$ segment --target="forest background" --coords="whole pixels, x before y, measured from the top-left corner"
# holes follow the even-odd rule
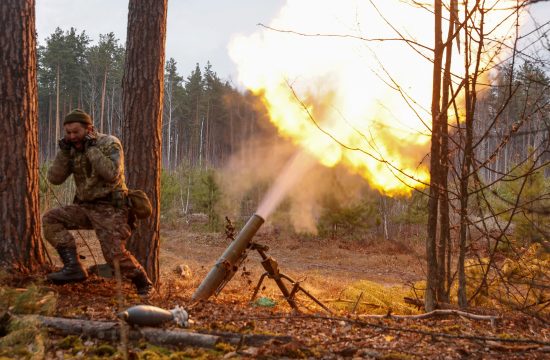
[[[236,88],[218,76],[212,64],[197,65],[189,75],[180,74],[175,59],[169,57],[165,66],[162,141],[161,216],[164,226],[179,226],[201,232],[222,231],[226,215],[239,226],[252,215],[284,162],[296,150],[291,142],[281,138],[269,121],[269,116],[260,96]],[[550,154],[548,150],[550,121],[548,63],[543,57],[528,57],[499,67],[493,86],[484,91],[477,104],[473,132],[474,152],[481,165],[477,167],[477,185],[473,184],[469,209],[471,228],[468,233],[466,273],[475,296],[485,293],[480,290],[499,277],[517,275],[544,287],[547,280],[535,264],[516,264],[537,253],[542,262],[550,248],[550,217],[548,213],[550,181]],[[121,89],[125,50],[113,33],[100,35],[98,43],[92,42],[84,30],[58,28],[38,48],[39,122],[41,173],[45,172],[56,151],[55,140],[62,136],[61,118],[73,108],[80,107],[91,114],[99,131],[121,137],[122,116]],[[353,241],[366,244],[372,241],[401,242],[414,236],[419,245],[425,241],[429,197],[426,192],[416,191],[410,196],[388,196],[370,188],[368,184],[342,167],[320,169],[314,180],[324,178],[323,191],[311,197],[290,194],[270,220],[270,229],[276,233],[305,238],[317,236],[338,241]],[[58,188],[47,184],[42,175],[40,188],[42,212],[57,204],[72,202],[71,181]],[[522,308],[546,309],[549,300],[545,296],[534,304],[528,301],[531,291],[507,289],[497,297],[507,299],[512,291],[523,294],[511,303]],[[451,293],[456,274],[451,256],[447,262],[447,294]],[[460,209],[457,198],[451,205],[451,223],[457,229]],[[455,255],[459,246],[457,236],[452,236],[446,251]],[[459,167],[460,145],[456,145],[449,161]],[[304,203],[315,210],[305,218],[299,210]],[[451,135],[451,141],[460,144],[463,136],[460,129]],[[489,190],[482,201],[476,187]],[[544,51],[550,51],[550,44],[542,40]],[[514,92],[510,93],[508,84],[513,84]],[[492,260],[498,252],[498,263]],[[301,188],[308,187],[306,178]],[[458,188],[457,179],[451,187]],[[489,277],[492,266],[496,272]]]
[[[550,299],[548,295],[550,266],[549,245],[550,222],[548,57],[550,46],[547,35],[550,21],[525,35],[518,33],[519,23],[514,25],[516,41],[512,46],[487,37],[484,18],[490,10],[477,1],[461,24],[456,17],[456,0],[446,9],[441,1],[434,1],[435,39],[432,62],[433,74],[430,133],[431,146],[421,163],[430,162],[430,187],[412,190],[412,196],[387,196],[341,166],[312,168],[262,228],[277,245],[284,237],[300,238],[299,246],[309,251],[308,244],[336,244],[355,249],[369,248],[374,242],[402,245],[389,252],[415,251],[427,282],[412,284],[417,300],[428,312],[439,306],[458,306],[465,309],[477,306],[500,312],[504,307],[530,315],[534,324],[547,324]],[[256,211],[258,204],[297,146],[280,136],[270,123],[263,95],[242,91],[221,80],[210,63],[197,65],[189,75],[179,73],[175,60],[164,61],[164,45],[166,4],[148,3],[163,7],[159,13],[134,0],[130,5],[129,20],[136,20],[157,13],[159,41],[151,41],[144,49],[142,28],[129,21],[127,49],[110,33],[101,35],[97,43],[75,28],[55,30],[37,50],[38,60],[35,65],[33,31],[20,32],[31,37],[15,43],[31,60],[14,60],[5,77],[6,83],[23,73],[17,66],[29,71],[29,78],[20,82],[29,98],[6,93],[16,99],[38,98],[38,107],[26,107],[39,113],[27,118],[34,131],[24,133],[19,148],[6,141],[2,161],[11,165],[6,179],[13,182],[15,170],[34,170],[34,174],[20,176],[16,185],[3,181],[5,202],[2,214],[8,241],[3,242],[3,261],[22,273],[44,262],[38,215],[51,207],[71,203],[74,192],[70,181],[59,187],[52,187],[43,177],[56,151],[55,142],[63,136],[62,119],[72,108],[79,107],[91,113],[99,131],[120,136],[125,144],[130,185],[146,188],[157,206],[150,224],[140,223],[140,230],[152,230],[148,247],[137,250],[152,257],[146,261],[153,275],[158,275],[158,224],[161,217],[164,229],[171,227],[180,232],[221,233],[225,215],[239,225]],[[464,51],[464,74],[451,73],[450,54]],[[485,63],[480,58],[508,45],[505,60]],[[4,26],[34,26],[32,10],[28,21],[6,21]],[[5,127],[8,135],[21,114],[13,110]],[[443,8],[449,16],[447,41],[442,40]],[[16,225],[34,239],[28,243],[14,236]],[[33,205],[32,217],[9,217],[13,214],[23,214],[27,204]],[[149,90],[151,97],[139,104],[129,102]],[[535,41],[521,48],[519,40],[534,33]],[[151,65],[147,86],[133,75],[146,73]],[[153,54],[136,68],[136,61],[148,50]],[[37,201],[39,192],[41,205],[20,200],[31,195]],[[37,154],[40,159],[40,190],[37,186]],[[508,9],[515,15],[529,2]],[[23,162],[14,164],[8,153],[16,159],[21,151]],[[32,80],[37,70],[38,95]],[[0,38],[13,47],[8,35]],[[388,318],[393,305],[385,305]],[[19,3],[31,9],[34,3]],[[35,155],[25,158],[27,149]],[[427,252],[418,251],[423,244]]]
[[[245,187],[223,183],[220,175],[225,171],[234,170],[237,158],[242,173],[263,159],[275,156],[267,154],[273,146],[292,146],[278,136],[259,97],[249,92],[240,90],[220,78],[211,64],[199,65],[188,75],[179,73],[176,61],[170,57],[165,66],[165,93],[163,111],[162,183],[161,202],[163,216],[173,220],[200,213],[208,215],[210,230],[220,230],[220,217],[228,215],[246,218],[254,212],[272,178],[257,180],[254,185]],[[95,45],[85,32],[73,28],[66,30],[58,28],[38,48],[40,161],[45,168],[55,155],[56,140],[63,136],[60,120],[73,108],[81,108],[90,113],[98,131],[122,137],[121,85],[124,61],[124,48],[113,33],[101,34]],[[534,116],[502,146],[500,141],[524,114],[527,104],[547,104],[549,78],[543,62],[525,61],[520,63],[501,68],[494,86],[483,98],[477,109],[478,120],[475,135],[480,141],[477,151],[483,157],[493,156],[488,167],[480,170],[480,174],[487,183],[495,182],[499,174],[506,174],[519,167],[524,159],[535,158],[540,167],[529,184],[528,193],[547,188],[550,169],[546,166],[550,158],[546,150],[550,115],[547,106],[540,106]],[[332,171],[334,184],[319,202],[320,209],[316,216],[317,229],[309,230],[334,237],[349,236],[360,239],[370,235],[382,235],[386,240],[394,237],[404,225],[424,224],[427,217],[427,197],[416,191],[412,197],[389,197],[369,189],[365,182],[360,198],[344,193],[337,174],[345,170],[339,168]],[[511,81],[519,88],[496,124],[491,124],[495,112],[504,100],[503,89],[497,85]],[[514,182],[497,182],[498,191],[514,192]],[[47,183],[41,183],[41,190],[45,208],[52,206],[52,197],[46,198]],[[547,239],[546,228],[528,235],[529,239]],[[514,222],[529,221],[529,215],[515,216]],[[235,198],[232,188],[249,188]],[[290,206],[288,202],[279,209],[279,213],[289,212]],[[292,230],[291,223],[280,221],[279,226]],[[62,192],[64,202],[72,200],[69,192]],[[246,182],[246,178],[236,176],[230,180]],[[492,125],[489,135],[484,133],[488,125]],[[227,204],[228,199],[237,203]],[[291,151],[283,151],[286,157]]]

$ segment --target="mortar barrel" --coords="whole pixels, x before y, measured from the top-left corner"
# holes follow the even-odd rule
[[[192,296],[192,300],[205,300],[212,296],[225,279],[231,272],[238,270],[233,268],[241,257],[248,247],[253,237],[264,222],[263,218],[255,213],[247,222],[235,239],[227,248],[210,271]]]

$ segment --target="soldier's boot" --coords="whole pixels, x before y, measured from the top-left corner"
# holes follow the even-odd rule
[[[76,249],[76,247],[58,247],[56,248],[63,262],[64,266],[61,270],[57,272],[53,272],[47,275],[47,279],[55,283],[59,283],[76,282],[84,281],[88,276],[87,272],[79,261]]]
[[[136,269],[132,275],[131,279],[136,288],[136,291],[139,296],[144,299],[148,299],[155,295],[156,291],[153,284],[148,277],[146,273],[143,269]]]

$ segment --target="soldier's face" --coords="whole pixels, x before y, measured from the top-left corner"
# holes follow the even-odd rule
[[[86,125],[76,122],[72,123],[64,124],[65,135],[65,139],[73,144],[74,147],[79,150],[83,148],[83,142],[85,137],[88,133],[88,128]]]

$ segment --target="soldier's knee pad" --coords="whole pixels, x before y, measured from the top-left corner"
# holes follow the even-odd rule
[[[44,223],[50,223],[50,224],[59,222],[58,219],[59,214],[61,210],[59,209],[61,208],[53,208],[44,213],[44,214],[42,217],[43,224]]]
[[[55,247],[62,245],[66,242],[64,234],[65,228],[62,224],[56,223],[52,223],[44,222],[42,227],[43,231],[44,238],[51,244]]]

